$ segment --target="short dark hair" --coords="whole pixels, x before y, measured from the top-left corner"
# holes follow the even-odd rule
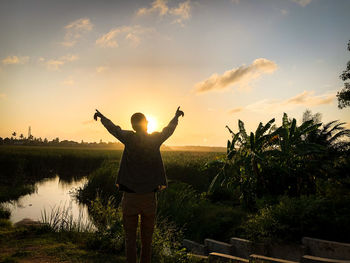
[[[136,127],[140,124],[145,121],[147,121],[147,120],[144,114],[143,114],[139,112],[135,113],[131,116],[131,123],[134,130],[138,129]]]
[[[146,120],[146,119],[145,115],[139,112],[138,113],[134,113],[131,117],[131,121],[132,125],[137,124],[144,120]]]

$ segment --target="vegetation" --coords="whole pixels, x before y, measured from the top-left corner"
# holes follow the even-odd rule
[[[338,103],[338,107],[341,109],[350,106],[350,83],[345,81],[347,81],[350,80],[350,61],[348,61],[346,69],[343,72],[340,76],[340,77],[344,82],[344,87],[341,91],[337,93]],[[350,52],[350,40],[348,43],[348,48],[347,48]]]
[[[212,165],[217,166],[219,171],[210,184],[209,192],[219,188],[228,188],[232,193],[239,192],[241,204],[251,212],[249,222],[243,226],[243,235],[255,239],[263,238],[290,239],[297,241],[304,235],[311,235],[331,239],[348,241],[350,231],[348,227],[350,215],[349,210],[343,209],[343,204],[349,207],[350,173],[349,143],[350,131],[343,127],[344,123],[334,121],[324,124],[315,122],[316,118],[305,118],[311,113],[307,112],[304,116],[302,124],[298,127],[296,119],[290,120],[285,113],[280,127],[273,126],[274,118],[264,125],[261,122],[255,132],[247,135],[243,122],[239,120],[239,132],[235,133],[227,127],[232,137],[228,142],[226,156],[219,160],[213,161]],[[333,231],[324,231],[326,225]]]
[[[169,181],[168,189],[157,194],[158,205],[157,220],[153,243],[153,261],[158,262],[192,262],[181,247],[181,239],[187,238],[200,242],[206,237],[226,241],[233,236],[245,237],[254,240],[286,241],[299,242],[301,237],[305,235],[332,240],[350,242],[350,190],[350,130],[344,129],[344,124],[337,121],[321,124],[321,115],[305,111],[301,123],[284,113],[281,126],[276,126],[274,118],[266,124],[260,123],[255,131],[248,134],[242,121],[238,121],[239,131],[235,132],[227,127],[231,137],[227,144],[227,153],[189,152],[177,152],[163,151],[162,154]],[[88,175],[87,183],[74,193],[78,201],[88,206],[90,225],[82,215],[75,221],[67,207],[55,207],[50,211],[42,211],[42,225],[35,229],[26,230],[13,227],[9,221],[10,212],[0,205],[0,246],[6,253],[0,254],[1,260],[14,261],[23,257],[50,256],[57,255],[49,261],[67,260],[69,254],[71,261],[97,262],[98,255],[107,262],[107,255],[116,262],[124,262],[124,238],[120,207],[121,193],[114,187],[122,151],[117,150],[56,147],[4,146],[0,148],[0,163],[2,167],[0,174],[0,202],[16,199],[21,195],[34,191],[34,184],[44,178],[59,175],[62,180],[75,180]],[[29,251],[25,246],[29,246],[29,238],[33,240],[33,244],[45,243],[39,255]],[[5,242],[9,238],[13,240],[22,240],[20,246]],[[24,250],[26,255],[17,253]],[[11,245],[19,249],[10,249]]]

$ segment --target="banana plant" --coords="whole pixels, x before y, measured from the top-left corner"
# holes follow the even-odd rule
[[[221,186],[225,185],[236,184],[238,183],[242,194],[241,197],[246,206],[251,207],[254,203],[257,192],[257,185],[264,185],[264,179],[261,173],[262,166],[261,162],[265,159],[264,151],[271,145],[271,139],[275,134],[268,132],[275,120],[276,119],[271,119],[268,123],[264,125],[260,122],[254,134],[252,131],[248,137],[243,121],[238,120],[239,133],[234,133],[227,125],[226,127],[230,132],[232,139],[227,141],[227,151],[226,158],[219,172],[212,181],[209,187],[209,192],[210,192],[219,185]]]

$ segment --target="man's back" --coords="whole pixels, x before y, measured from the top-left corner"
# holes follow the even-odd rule
[[[143,133],[138,133],[130,131],[125,142],[125,148],[123,153],[116,183],[122,185],[135,192],[140,193],[144,193],[154,191],[160,185],[167,186],[167,182],[163,163],[160,152],[160,147],[163,141],[162,134],[157,132],[151,134]]]

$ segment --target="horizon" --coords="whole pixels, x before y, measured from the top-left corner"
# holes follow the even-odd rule
[[[245,123],[247,131],[254,131],[259,123],[275,118],[275,123],[280,126],[283,111],[300,123],[304,111],[309,108],[314,114],[320,112],[324,123],[334,120],[346,121],[346,127],[350,128],[349,108],[338,109],[336,95],[344,85],[339,76],[346,67],[350,54],[346,48],[350,37],[348,28],[349,22],[350,1],[309,0],[263,1],[226,0],[220,1],[201,0],[109,1],[104,2],[86,1],[2,1],[0,11],[0,30],[2,37],[2,44],[0,48],[0,110],[2,118],[0,126],[0,137],[10,137],[13,132],[27,136],[29,125],[33,136],[42,138],[91,142],[117,142],[100,123],[93,120],[93,115],[96,109],[124,129],[131,130],[130,117],[135,112],[142,112],[152,120],[152,130],[159,131],[169,123],[179,105],[185,113],[174,133],[164,144],[169,147],[199,146],[210,147],[225,147],[230,135],[225,126],[238,131],[238,118]]]

